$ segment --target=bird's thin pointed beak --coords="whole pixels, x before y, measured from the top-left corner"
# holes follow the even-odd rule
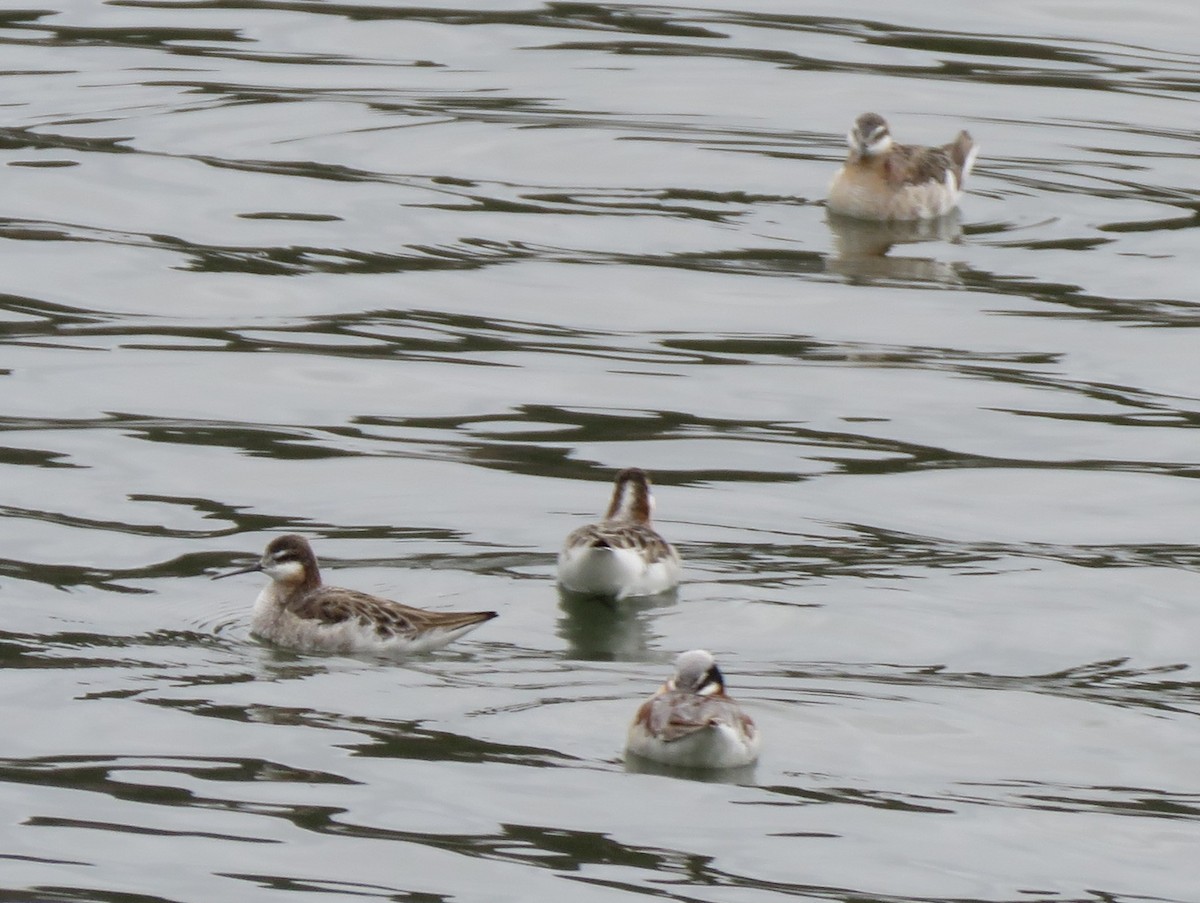
[[[251,572],[262,571],[263,567],[260,560],[248,566],[223,573],[215,575],[211,578],[213,580]]]

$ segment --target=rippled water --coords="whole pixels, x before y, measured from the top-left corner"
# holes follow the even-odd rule
[[[1,11],[0,400],[0,572],[0,899],[18,901],[501,900],[860,901],[1195,901],[1200,893],[1200,685],[1198,361],[1195,6],[1184,0],[972,6],[750,2],[733,9],[601,4],[398,6],[383,2],[79,0]],[[496,608],[502,616],[448,650],[401,664],[273,651],[248,635],[257,576],[210,582],[284,530],[308,534],[334,582],[439,609]],[[966,126],[984,148],[960,216],[930,231],[852,227],[828,221],[821,202],[853,117],[870,108],[888,116],[899,140],[939,143]],[[710,647],[765,736],[763,760],[751,771],[707,777],[624,766],[624,725],[681,649]],[[613,472],[634,464],[655,476],[660,527],[687,560],[679,597],[612,609],[559,599],[552,564],[563,535],[603,510]]]

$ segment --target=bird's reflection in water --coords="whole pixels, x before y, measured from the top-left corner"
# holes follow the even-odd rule
[[[677,589],[660,594],[617,601],[574,593],[559,587],[561,613],[556,632],[569,646],[568,657],[588,661],[634,661],[643,662],[663,660],[663,653],[657,650],[659,635],[652,628],[653,617],[656,611],[673,606],[678,600]]]
[[[827,270],[850,278],[931,281],[957,285],[961,280],[955,265],[928,257],[889,256],[889,252],[896,245],[936,241],[957,242],[962,234],[959,211],[955,210],[943,217],[923,220],[878,222],[851,218],[827,212],[826,219],[834,238],[835,255],[827,260]]]
[[[724,783],[744,785],[754,783],[757,762],[740,767],[724,769],[716,768],[687,768],[663,764],[634,754],[625,753],[623,763],[626,771],[630,773],[659,775],[712,783]]]

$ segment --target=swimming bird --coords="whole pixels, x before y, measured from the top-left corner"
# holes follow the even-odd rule
[[[621,599],[662,593],[677,586],[681,575],[681,560],[675,548],[658,534],[651,525],[651,514],[654,504],[648,476],[639,468],[628,468],[617,474],[610,504],[603,520],[576,529],[569,534],[558,557],[558,579],[563,588],[576,593]]]
[[[845,163],[833,178],[826,206],[833,213],[861,219],[881,221],[925,219],[943,216],[955,208],[961,196],[965,179],[972,170],[978,150],[968,132],[962,130],[952,143],[940,147],[894,144],[886,121],[876,113],[863,113],[847,135],[849,152]]]
[[[361,592],[323,585],[315,555],[307,539],[290,533],[271,540],[259,562],[215,577],[215,579],[256,571],[265,572],[272,580],[258,595],[252,613],[251,630],[257,636],[294,650],[395,655],[429,651],[447,644],[498,615],[493,611],[436,613]]]
[[[761,737],[755,724],[725,692],[723,677],[711,654],[704,650],[694,650],[680,654],[675,662],[675,674],[648,700],[640,706],[628,731],[626,751],[667,765],[713,769],[745,766],[755,761],[759,753]]]

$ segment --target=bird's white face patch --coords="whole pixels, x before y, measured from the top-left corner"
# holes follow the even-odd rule
[[[891,148],[893,143],[890,134],[886,128],[876,129],[866,135],[861,135],[856,131],[852,133],[852,141],[863,156],[873,156],[887,153]]]
[[[269,558],[262,562],[263,569],[272,579],[287,582],[293,582],[303,580],[305,573],[305,567],[301,561],[293,557],[278,560]]]

